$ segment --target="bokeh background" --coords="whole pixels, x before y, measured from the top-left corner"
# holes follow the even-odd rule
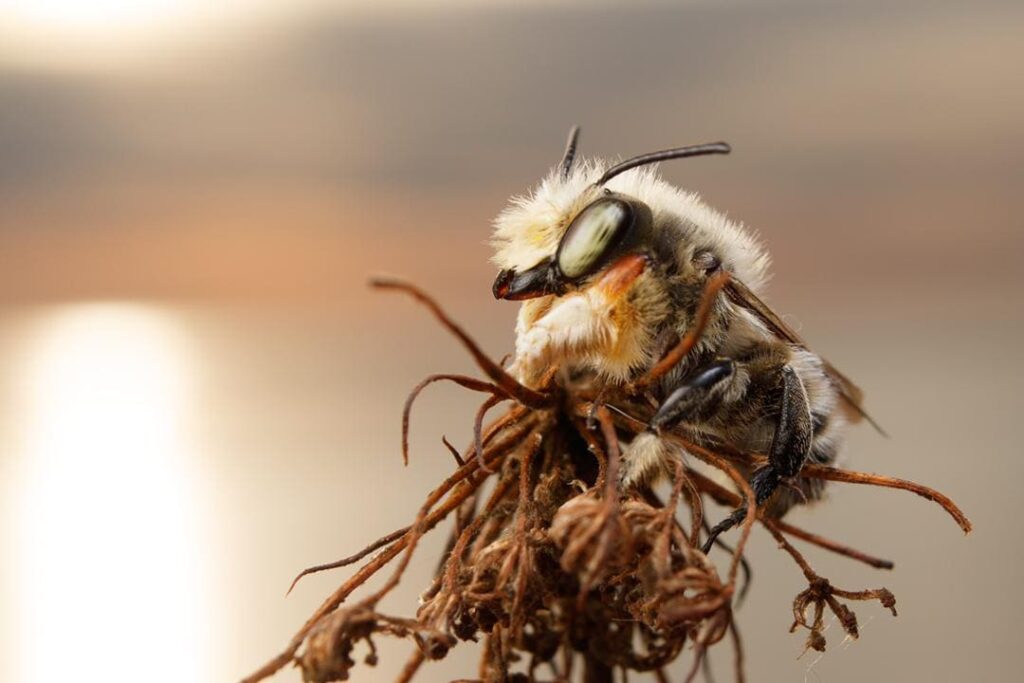
[[[678,144],[726,138],[734,155],[667,165],[664,174],[761,232],[775,257],[770,301],[822,352],[861,383],[890,440],[859,428],[847,448],[849,466],[921,480],[954,496],[977,524],[967,539],[936,506],[903,493],[836,486],[827,504],[792,514],[795,522],[896,561],[895,572],[882,572],[810,550],[819,570],[847,588],[886,586],[898,595],[898,619],[875,605],[858,606],[863,637],[845,644],[833,623],[828,653],[801,655],[804,636],[788,634],[790,601],[803,584],[796,567],[760,533],[750,549],[756,577],[740,616],[750,681],[1008,681],[1020,674],[1021,561],[1019,427],[1024,343],[1024,186],[1024,7],[1018,2],[734,0],[666,3],[272,2],[0,0],[0,633],[0,679],[12,681],[221,681],[238,679],[277,652],[342,574],[312,577],[285,600],[283,591],[298,568],[342,556],[407,521],[432,482],[451,466],[439,437],[467,440],[475,398],[447,388],[432,389],[413,418],[413,464],[400,466],[399,411],[407,390],[426,373],[472,370],[464,354],[424,312],[404,299],[366,290],[367,275],[384,272],[408,276],[439,296],[496,357],[511,349],[514,305],[491,300],[488,225],[510,195],[523,191],[558,160],[569,124],[582,124],[584,155],[624,156]],[[408,611],[432,569],[439,533],[386,609]],[[359,669],[355,681],[391,681],[409,645],[385,643],[380,667]],[[463,652],[424,671],[431,682],[473,674],[475,654]],[[725,647],[715,661],[719,681],[732,677]]]

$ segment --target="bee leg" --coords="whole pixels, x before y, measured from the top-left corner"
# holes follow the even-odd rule
[[[750,482],[757,506],[763,505],[772,495],[784,479],[798,475],[811,450],[813,431],[809,402],[801,380],[790,366],[786,365],[781,369],[782,381],[782,392],[779,419],[769,453],[769,462],[752,474]],[[707,553],[718,536],[739,523],[746,517],[747,509],[745,504],[711,530],[702,551]]]
[[[661,432],[672,427],[686,417],[692,417],[725,383],[734,373],[734,363],[730,360],[719,360],[702,367],[683,384],[675,389],[662,404],[648,425],[647,429],[636,436],[625,454],[619,479],[625,488],[647,485],[665,473],[670,472],[673,459],[679,457],[680,448],[659,436]]]
[[[656,433],[672,427],[687,417],[692,417],[698,408],[714,393],[716,388],[721,387],[724,381],[733,376],[736,364],[730,359],[716,360],[701,368],[670,394],[661,405],[649,423],[648,429]]]

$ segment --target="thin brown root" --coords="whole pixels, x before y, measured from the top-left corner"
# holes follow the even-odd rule
[[[451,442],[447,440],[446,436],[442,435],[442,443],[449,451],[456,463],[457,467],[461,467],[465,465],[465,461],[457,449]]]
[[[817,574],[802,555],[784,536],[774,521],[762,518],[762,524],[778,542],[779,546],[791,556],[803,572],[808,582],[808,588],[796,596],[793,603],[794,620],[791,631],[801,626],[809,630],[806,648],[821,651],[825,650],[823,615],[826,606],[833,612],[845,633],[851,638],[856,639],[859,635],[857,618],[853,611],[837,600],[837,596],[857,601],[877,600],[896,617],[895,598],[891,592],[884,588],[859,591],[848,591],[834,587],[827,579]],[[813,617],[809,622],[807,615],[808,609],[813,609]]]
[[[474,419],[473,432],[474,453],[483,453],[483,446],[482,425],[487,412],[494,407],[506,399],[506,397],[496,395],[490,397],[480,406]],[[494,473],[483,462],[481,468],[485,472],[489,474]]]
[[[744,555],[739,558],[743,582],[740,586],[736,594],[736,607],[740,606],[745,600],[751,586],[753,573],[749,560]],[[713,545],[721,549],[730,555],[735,557],[736,553],[735,548],[718,536],[715,540]],[[702,527],[705,532],[710,535],[712,529],[710,524],[704,521]]]
[[[836,553],[861,562],[878,569],[890,570],[894,568],[894,562],[873,556],[845,545],[794,526],[781,520],[773,520],[780,531]]]
[[[684,679],[684,683],[692,683],[696,678],[698,672],[700,671],[702,662],[706,654],[706,647],[701,644],[696,644],[694,651],[694,659],[691,668]]]
[[[411,411],[414,404],[420,393],[431,384],[442,381],[450,381],[470,390],[486,393],[490,393],[496,396],[504,396],[504,391],[496,385],[467,376],[454,374],[436,374],[427,377],[414,387],[408,396],[403,407],[402,420],[402,443],[401,441],[403,463],[408,466],[409,460],[409,431]]]
[[[397,290],[409,294],[428,308],[447,330],[456,336],[473,357],[480,369],[509,395],[524,405],[537,409],[548,407],[552,402],[551,397],[531,389],[520,383],[483,352],[474,340],[457,324],[448,316],[436,301],[415,285],[395,278],[373,278],[370,283],[373,288]]]
[[[729,625],[729,630],[732,638],[734,651],[734,668],[737,683],[744,683],[745,679],[744,652],[741,635],[735,619],[731,619]]]
[[[730,281],[729,272],[723,271],[707,280],[696,315],[696,321],[694,325],[679,342],[676,346],[672,349],[644,376],[634,383],[634,390],[639,390],[648,386],[668,372],[680,362],[693,348],[700,339],[709,321],[711,313],[720,291]]]
[[[396,679],[396,683],[409,683],[413,678],[425,661],[425,657],[422,650],[417,647],[412,653],[410,657],[407,661],[399,675]]]
[[[607,448],[607,469],[605,485],[606,489],[605,495],[608,500],[617,500],[618,473],[621,456],[621,449],[612,418],[607,408],[602,405],[597,409],[597,416]]]
[[[359,561],[373,552],[395,541],[403,536],[410,530],[412,526],[407,526],[392,532],[378,539],[357,553],[345,558],[331,562],[306,568],[299,573],[293,580],[285,596],[290,594],[300,580],[306,576],[328,570],[344,567]]]
[[[754,501],[754,493],[748,481],[726,459],[711,451],[674,435],[668,436],[690,453],[707,464],[724,472],[734,483],[741,492],[743,501]],[[737,541],[733,558],[728,575],[728,582],[730,586],[735,586],[739,565],[739,559],[743,556],[745,547],[758,513],[756,505],[746,504],[746,514],[742,522],[739,539]]]
[[[804,477],[858,484],[863,484],[909,491],[938,504],[951,516],[965,533],[971,533],[972,525],[968,518],[950,498],[932,488],[911,481],[883,475],[853,471],[815,464],[806,464],[801,471],[800,476]]]

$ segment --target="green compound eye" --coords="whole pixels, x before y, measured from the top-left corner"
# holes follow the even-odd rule
[[[571,223],[559,246],[556,256],[558,268],[565,277],[572,280],[586,276],[596,270],[602,261],[623,238],[632,222],[632,209],[627,203],[617,199],[600,199],[586,207]]]

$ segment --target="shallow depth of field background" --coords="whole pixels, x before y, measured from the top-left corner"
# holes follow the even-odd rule
[[[277,652],[344,573],[312,577],[285,600],[284,591],[297,569],[345,555],[410,520],[430,485],[452,467],[440,435],[465,442],[477,398],[449,388],[430,389],[414,415],[412,464],[400,466],[399,413],[408,388],[428,373],[472,370],[466,356],[422,310],[399,296],[367,291],[368,274],[406,275],[437,295],[496,357],[511,350],[514,306],[490,296],[489,223],[510,195],[523,191],[557,161],[570,123],[583,125],[582,154],[629,155],[678,144],[727,139],[734,155],[667,164],[664,175],[760,231],[776,259],[769,299],[819,350],[860,382],[891,439],[858,428],[846,451],[849,466],[917,479],[954,496],[978,526],[966,539],[939,508],[906,493],[836,486],[827,504],[793,513],[791,520],[897,562],[888,574],[810,550],[814,565],[844,588],[889,587],[898,598],[898,619],[873,604],[856,605],[863,638],[847,645],[833,624],[828,653],[800,656],[805,636],[788,634],[790,600],[804,585],[796,566],[759,532],[749,552],[756,573],[749,601],[739,611],[750,681],[1007,680],[1019,671],[1020,519],[1024,252],[1024,7],[1015,2],[693,2],[621,6],[574,3],[257,2],[83,1],[0,2],[0,661],[0,681],[223,681],[237,679]],[[384,610],[408,613],[434,564],[440,533]],[[357,669],[356,681],[391,681],[411,646],[385,642],[380,667]],[[423,672],[427,682],[474,675],[476,655],[465,651]],[[731,680],[728,645],[715,658],[717,680]]]

